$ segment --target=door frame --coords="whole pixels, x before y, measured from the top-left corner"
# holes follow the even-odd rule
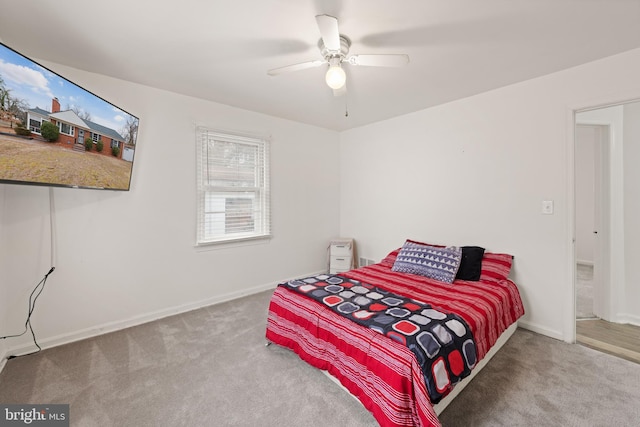
[[[568,285],[564,294],[563,337],[564,341],[571,343],[576,343],[576,282],[575,209],[575,130],[577,113],[617,106],[640,101],[640,90],[634,95],[629,91],[623,94],[613,95],[605,99],[595,100],[567,106],[566,115],[566,158],[567,162],[566,167],[567,172],[566,179],[568,200],[567,207],[567,258],[569,262],[567,266]],[[609,152],[610,190],[610,214],[607,222],[609,226],[608,251],[607,260],[609,264],[608,280],[610,284],[610,292],[614,297],[609,301],[610,313],[614,316],[618,311],[617,291],[625,282],[624,271],[625,267],[624,256],[623,170],[622,146],[615,143],[615,139],[610,136]]]

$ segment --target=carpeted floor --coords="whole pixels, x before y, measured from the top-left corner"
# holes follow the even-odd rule
[[[334,384],[319,371],[307,365],[291,352],[274,345],[265,348],[264,333],[269,291],[75,343],[46,350],[38,354],[10,360],[0,376],[0,403],[70,403],[71,426],[374,426],[376,421],[358,402]],[[640,366],[578,345],[571,345],[519,329],[505,346],[440,417],[444,426],[549,426],[640,425]]]

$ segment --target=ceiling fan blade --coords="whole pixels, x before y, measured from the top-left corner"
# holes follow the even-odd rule
[[[403,66],[409,63],[409,56],[404,54],[363,54],[359,55],[353,55],[347,58],[348,63],[352,65],[372,66],[387,67],[398,67]]]
[[[327,62],[323,60],[313,60],[315,61],[310,61],[302,63],[290,65],[274,69],[268,70],[267,74],[271,76],[275,76],[280,74],[297,71],[305,69],[319,66]]]
[[[337,18],[329,15],[317,15],[316,18],[317,23],[324,45],[328,50],[335,51],[340,51],[341,48],[340,37]]]

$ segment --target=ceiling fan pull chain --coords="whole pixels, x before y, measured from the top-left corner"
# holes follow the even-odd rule
[[[348,96],[346,93],[344,98],[345,100],[345,117],[348,117],[349,113],[348,112]]]

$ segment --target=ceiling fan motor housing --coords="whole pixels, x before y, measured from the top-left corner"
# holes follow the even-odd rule
[[[347,56],[351,43],[349,38],[341,34],[340,37],[340,50],[331,50],[326,47],[324,43],[322,37],[318,42],[318,46],[321,52],[322,57],[328,62],[332,58],[338,57],[340,59],[340,63]]]

